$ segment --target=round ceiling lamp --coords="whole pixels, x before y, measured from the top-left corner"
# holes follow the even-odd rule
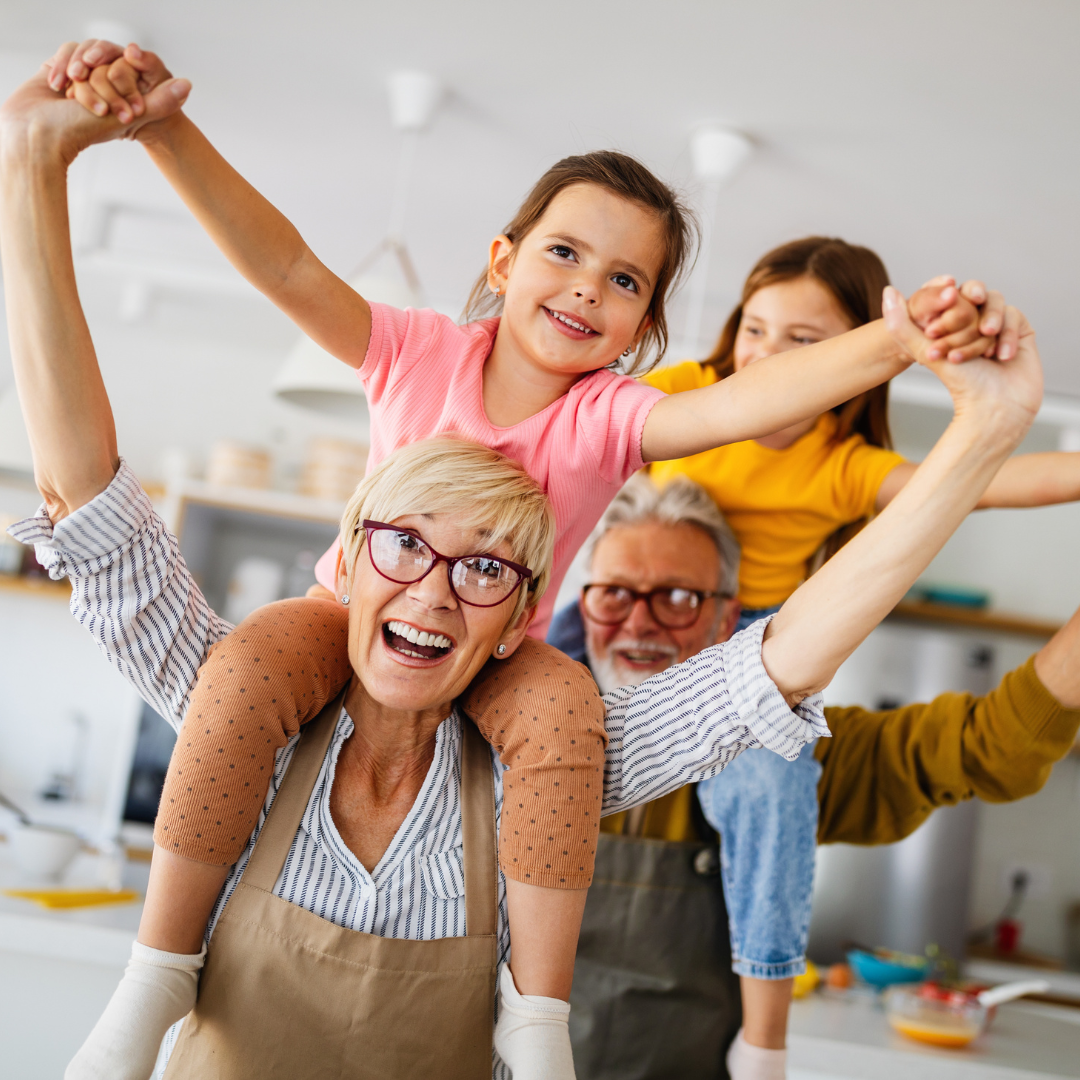
[[[734,129],[718,125],[707,125],[699,128],[692,134],[690,142],[691,159],[695,176],[702,184],[702,232],[695,270],[689,284],[683,343],[684,348],[696,353],[699,349],[708,278],[708,267],[720,190],[737,172],[753,151],[753,142],[746,134]]]

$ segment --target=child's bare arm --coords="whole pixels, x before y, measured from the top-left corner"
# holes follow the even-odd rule
[[[977,504],[975,509],[996,508],[1031,508],[1080,501],[1080,452],[1045,452],[1019,455],[1005,461]],[[874,508],[879,512],[895,497],[915,472],[917,464],[904,462],[891,471],[883,481]]]
[[[152,159],[209,235],[242,275],[277,305],[314,341],[353,368],[362,366],[372,326],[367,302],[328,268],[315,255],[289,220],[234,170],[179,108],[168,117],[136,127],[141,87],[154,85],[169,76],[161,59],[130,45],[119,58],[91,69],[87,78],[72,81],[67,92],[96,115],[114,114],[120,121],[129,109],[133,117],[133,137],[144,145]],[[105,59],[112,55],[101,42]],[[86,64],[87,51],[78,63]]]
[[[966,360],[985,355],[996,343],[982,331],[988,319],[949,279],[941,278],[925,286],[911,298],[913,321],[926,323],[933,339],[922,333],[902,349],[879,320],[814,345],[766,358],[711,386],[672,395],[656,403],[645,424],[641,449],[645,461],[664,460],[691,455],[724,444],[759,438],[822,413],[895,376],[915,360],[923,363],[948,355],[949,359]],[[997,294],[987,295],[987,306],[995,312],[1005,309]],[[998,314],[998,328],[1015,336],[1015,329]],[[895,304],[904,301],[892,288],[887,292]]]

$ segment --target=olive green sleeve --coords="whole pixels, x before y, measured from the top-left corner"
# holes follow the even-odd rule
[[[1031,795],[1043,786],[1054,763],[1070,750],[1080,727],[1080,711],[1062,707],[1038,679],[1032,659],[1007,675],[996,689],[982,699],[968,694],[945,693],[931,702],[878,713],[859,708],[826,708],[826,718],[834,737],[819,740],[815,753],[823,768],[818,787],[820,809],[818,843],[842,842],[867,845],[894,842],[910,834],[938,807],[976,797],[992,802],[1005,802]]]

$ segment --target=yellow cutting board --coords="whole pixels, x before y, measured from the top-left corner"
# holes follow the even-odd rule
[[[131,890],[110,891],[102,890],[76,890],[54,889],[37,890],[3,889],[3,895],[28,900],[50,909],[63,909],[129,903],[139,899],[140,894]]]

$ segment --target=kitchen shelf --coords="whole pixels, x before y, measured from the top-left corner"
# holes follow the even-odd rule
[[[34,578],[12,575],[0,575],[0,591],[11,592],[37,596],[47,599],[61,599],[66,600],[70,598],[71,590],[69,580],[55,581],[45,578]]]
[[[1053,636],[1062,626],[1058,623],[999,612],[938,603],[904,601],[897,605],[890,614],[891,619],[948,625],[1001,633],[1047,639]]]

